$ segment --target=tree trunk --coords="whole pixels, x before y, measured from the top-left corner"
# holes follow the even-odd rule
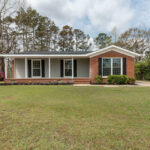
[[[33,50],[35,50],[35,36],[34,38],[35,33],[34,26],[33,29]]]

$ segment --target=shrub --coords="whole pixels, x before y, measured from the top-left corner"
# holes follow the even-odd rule
[[[127,84],[128,82],[128,77],[125,75],[109,75],[107,79],[107,82],[110,84]]]
[[[148,72],[144,77],[145,80],[150,80],[150,72]]]
[[[146,62],[139,62],[135,64],[135,75],[136,79],[141,80],[145,79],[144,78],[144,74],[145,75],[147,71],[147,67],[148,67]]]
[[[97,84],[101,84],[102,82],[102,75],[101,77],[100,75],[96,77],[95,80]]]
[[[136,81],[135,78],[128,77],[128,82],[126,83],[131,84],[135,84]]]
[[[3,81],[5,78],[5,76],[3,72],[0,72],[0,81]]]

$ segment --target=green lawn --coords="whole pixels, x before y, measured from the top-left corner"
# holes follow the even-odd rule
[[[150,88],[128,87],[115,88],[93,87],[84,87],[62,86],[0,86],[0,150],[112,150],[146,150],[150,149]]]

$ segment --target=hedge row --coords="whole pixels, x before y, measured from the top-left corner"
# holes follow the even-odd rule
[[[110,84],[135,84],[135,78],[132,78],[125,75],[109,75],[107,78],[107,83]],[[102,76],[97,76],[95,79],[95,80],[97,84],[101,84],[102,82]]]

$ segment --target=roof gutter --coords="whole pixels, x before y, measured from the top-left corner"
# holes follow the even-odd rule
[[[17,54],[1,54],[0,57],[2,57],[7,58],[5,57],[10,58],[32,58],[30,57],[35,58],[40,58],[38,57],[43,58],[63,58],[61,57],[65,58],[63,57],[67,58],[72,57],[74,58],[75,57],[85,58],[89,58],[88,57],[87,53],[86,55],[38,55],[40,54],[35,55],[31,55],[27,54],[29,55],[21,54],[23,55]]]

